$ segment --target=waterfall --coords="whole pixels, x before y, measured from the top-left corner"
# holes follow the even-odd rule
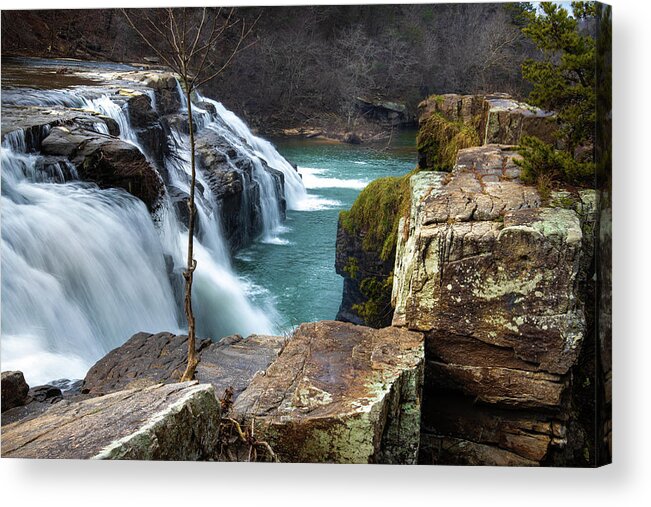
[[[21,369],[31,385],[63,377],[82,378],[93,363],[137,332],[182,332],[186,325],[182,309],[182,277],[187,251],[187,232],[167,194],[153,219],[142,202],[121,189],[100,189],[95,185],[79,181],[73,164],[26,152],[25,134],[18,130],[6,135],[2,145],[2,300],[2,369]],[[199,232],[193,243],[198,266],[194,274],[193,297],[198,336],[217,339],[228,334],[274,334],[277,317],[272,303],[253,305],[249,299],[251,284],[234,274],[221,229],[218,203],[199,170],[196,204]],[[307,195],[297,172],[267,142],[254,136],[243,122],[219,103],[202,98],[214,105],[218,114],[212,115],[197,108],[197,120],[201,127],[218,131],[236,150],[252,159],[253,177],[259,185],[265,238],[281,226],[279,202],[283,196],[264,164],[284,173],[286,199],[290,208],[299,208]],[[129,122],[128,110],[107,94],[81,88],[66,90],[26,90],[23,95],[14,90],[2,99],[15,104],[88,108],[111,118],[119,125],[121,139],[140,148],[137,136]],[[165,161],[168,184],[188,193],[190,172],[187,137],[179,131],[170,132],[171,154]],[[102,134],[109,134],[103,122],[93,127]]]
[[[295,210],[304,210],[309,199],[304,185],[298,172],[288,161],[281,156],[270,142],[254,135],[245,123],[231,111],[227,109],[220,103],[209,98],[201,97],[201,100],[213,105],[221,122],[214,122],[207,126],[221,134],[233,144],[243,151],[254,161],[264,160],[269,166],[283,173],[285,182],[284,189],[288,208]]]
[[[166,272],[163,251],[152,220],[143,203],[122,190],[100,190],[96,186],[78,182],[37,182],[39,155],[16,153],[8,143],[2,147],[2,253],[3,265],[2,288],[2,369],[21,369],[32,384],[63,377],[82,378],[91,363],[138,331],[180,331],[175,300]]]

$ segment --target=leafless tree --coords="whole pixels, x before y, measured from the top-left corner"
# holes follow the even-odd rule
[[[219,76],[231,63],[236,55],[255,42],[248,39],[256,22],[247,23],[235,14],[235,9],[209,8],[154,9],[152,10],[122,11],[129,25],[167,68],[178,75],[186,97],[188,112],[188,123],[190,147],[191,180],[190,184],[188,232],[187,265],[183,274],[185,282],[184,309],[188,324],[188,363],[181,380],[185,381],[193,379],[198,361],[196,350],[196,328],[192,305],[192,291],[193,275],[197,265],[193,255],[193,243],[196,211],[195,206],[196,173],[195,152],[195,132],[192,109],[192,95],[198,88]]]

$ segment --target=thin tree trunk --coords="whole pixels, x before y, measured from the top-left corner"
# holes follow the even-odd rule
[[[191,91],[186,80],[184,80],[185,90],[187,100],[190,144],[191,173],[190,196],[188,202],[189,215],[188,226],[188,244],[187,267],[183,275],[185,279],[185,294],[184,307],[188,325],[188,360],[186,369],[180,381],[188,381],[193,379],[198,361],[196,351],[196,344],[195,321],[192,306],[192,290],[193,274],[196,268],[196,262],[193,257],[193,241],[195,217],[195,194],[196,178],[195,155],[194,127],[192,113]]]

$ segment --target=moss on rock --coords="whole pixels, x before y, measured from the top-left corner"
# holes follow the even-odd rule
[[[419,154],[419,167],[437,170],[450,171],[454,166],[457,154],[460,149],[481,145],[478,131],[479,117],[473,119],[469,124],[459,121],[451,121],[439,112],[435,112],[423,121],[421,123],[417,137],[417,147]]]
[[[409,178],[418,171],[417,169],[400,177],[387,177],[378,179],[370,183],[359,195],[350,210],[340,212],[341,225],[349,234],[358,235],[363,235],[362,247],[369,252],[376,252],[381,260],[389,260],[395,253],[400,216],[406,216],[409,209]]]

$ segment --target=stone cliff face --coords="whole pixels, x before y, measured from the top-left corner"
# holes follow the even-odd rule
[[[419,167],[451,170],[455,162],[456,154],[459,149],[480,145],[495,144],[518,145],[522,136],[535,136],[549,143],[555,143],[556,124],[554,115],[524,103],[516,101],[506,94],[470,95],[445,94],[431,96],[420,103],[418,108],[419,126],[418,146],[419,160]]]
[[[586,284],[591,280],[596,198],[594,190],[559,193],[544,205],[534,188],[519,183],[514,151],[499,144],[461,150],[452,173],[423,171],[411,178],[411,212],[401,225],[394,272],[393,299],[395,307],[393,325],[426,333],[426,365],[421,452],[421,462],[447,464],[535,465],[556,463],[589,464],[592,452],[587,421],[578,421],[573,383],[584,381],[579,372],[580,357],[589,325],[586,316]]]
[[[483,95],[466,95],[447,94],[430,97],[419,104],[418,169],[450,171],[457,162],[459,149],[490,144],[516,145],[523,135],[535,135],[548,142],[553,142],[556,125],[553,115],[523,103],[518,102],[503,94]],[[383,241],[364,241],[365,236],[383,226],[381,222],[397,223],[408,212],[409,188],[408,177],[392,179],[381,186],[370,185],[361,194],[348,215],[355,213],[363,200],[376,202],[365,206],[376,211],[366,214],[353,229],[345,227],[341,219],[338,224],[336,270],[344,279],[342,299],[337,319],[377,327],[390,325],[393,311],[390,303],[395,252],[387,252]],[[390,227],[385,236],[396,233]],[[392,194],[392,201],[386,198],[386,194]]]

